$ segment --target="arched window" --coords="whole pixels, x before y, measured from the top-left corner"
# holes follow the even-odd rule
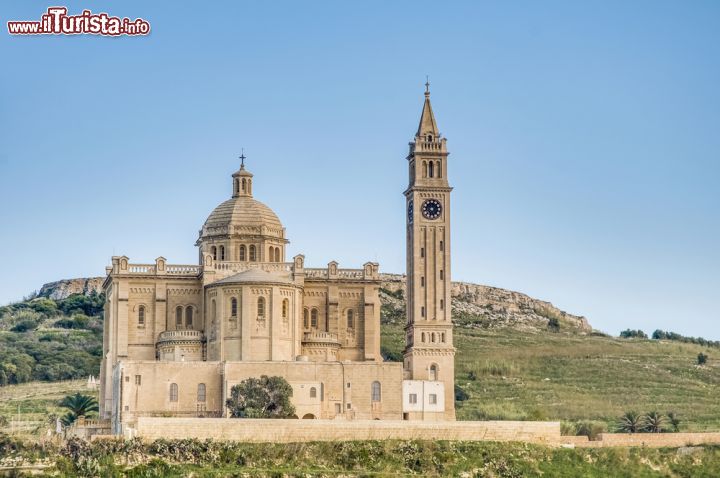
[[[245,245],[240,245],[239,254],[239,261],[245,261],[246,259],[246,249]]]
[[[443,310],[444,308],[444,301],[442,298],[440,301],[440,309]]]
[[[421,341],[423,344],[426,340],[426,337],[425,332],[422,332],[421,335]]]
[[[442,170],[440,161],[439,160],[436,164],[437,177],[440,178],[442,178]]]
[[[170,387],[170,391],[169,398],[170,402],[177,402],[178,400],[178,385],[175,383],[171,383]]]
[[[288,299],[284,299],[282,303],[282,318],[284,319],[288,318],[288,315],[289,303]]]
[[[231,297],[231,317],[237,317],[237,304],[238,306],[237,300],[234,296],[232,299]]]
[[[431,142],[433,138],[432,135],[427,135],[427,141],[430,142]]]
[[[318,310],[314,307],[311,311],[311,328],[316,329],[318,326]]]
[[[381,385],[379,381],[373,381],[371,387],[371,398],[372,402],[380,402],[381,400]]]
[[[444,251],[444,242],[441,240],[439,244],[439,249],[440,251]]]
[[[303,325],[304,329],[308,329],[309,327],[309,312],[307,308],[304,308],[303,313]]]
[[[200,383],[199,385],[198,383],[197,396],[197,401],[200,402],[205,402],[206,400],[206,386],[204,383]]]
[[[432,161],[430,161],[428,165],[428,176],[431,178],[435,177],[434,176],[434,162]]]
[[[193,307],[191,306],[187,306],[185,310],[185,320],[186,328],[191,329],[192,329],[193,325]]]
[[[217,260],[217,248],[214,246],[212,246],[211,249],[211,254],[213,258],[213,260]]]
[[[281,256],[280,249],[278,246],[275,251],[275,262],[280,262],[281,260]]]
[[[424,247],[421,247],[420,256],[422,258],[426,257],[425,256],[425,251]]]
[[[265,317],[265,298],[261,297],[259,297],[257,303],[257,315],[259,319],[261,319]]]
[[[427,176],[427,162],[425,161],[424,160],[422,164],[423,178],[426,178]]]
[[[430,381],[434,381],[438,380],[438,368],[436,364],[432,364],[429,369],[429,379]]]
[[[445,333],[443,333],[445,332],[441,333],[441,342],[444,343],[445,343]]]
[[[351,329],[354,328],[354,313],[352,309],[349,309],[347,312],[347,327]]]
[[[242,180],[242,191],[245,192],[246,190],[246,180],[244,177]]]
[[[249,260],[254,262],[255,260],[256,262],[256,250],[254,245],[250,245],[249,248]]]
[[[182,327],[183,322],[182,319],[183,314],[183,310],[182,306],[178,306],[177,308],[176,306],[176,327],[178,328]]]
[[[317,396],[317,391],[316,387],[311,387],[310,390],[310,398],[316,398]]]
[[[220,260],[223,261],[225,260],[225,247],[221,245],[219,248],[219,252]]]
[[[144,326],[145,324],[145,306],[141,305],[138,309],[138,325],[140,326]]]
[[[239,184],[237,178],[234,182],[234,195],[238,195],[239,193]]]
[[[425,308],[423,305],[421,308],[421,317],[425,317]]]
[[[436,342],[436,334],[433,332],[431,335],[431,342],[434,343]]]
[[[444,278],[444,274],[443,270],[440,270],[440,280],[443,280]]]

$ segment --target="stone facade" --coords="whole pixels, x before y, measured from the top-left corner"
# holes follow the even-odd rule
[[[419,289],[410,299],[416,311],[409,314],[407,332],[417,328],[417,345],[409,344],[404,363],[384,363],[380,353],[380,276],[378,263],[367,262],[357,269],[344,269],[334,260],[322,268],[307,268],[303,254],[286,260],[287,232],[273,210],[254,198],[254,177],[245,167],[243,156],[240,169],[232,175],[232,196],[211,213],[200,230],[196,245],[199,251],[199,265],[171,265],[163,256],[148,264],[132,264],[127,256],[114,256],[102,286],[106,295],[100,401],[100,416],[111,421],[114,434],[134,428],[142,417],[220,417],[228,415],[224,405],[232,387],[246,378],[269,374],[285,377],[291,385],[298,418],[378,420],[431,420],[454,419],[452,330],[449,303],[449,188],[446,180],[412,182],[409,194],[418,200],[428,194],[442,198],[445,208],[440,221],[418,220],[423,229],[443,236],[428,253],[433,261],[422,265],[418,231],[408,228],[408,249],[413,277],[433,271],[422,285],[433,297]],[[427,155],[444,163],[445,139],[426,143],[424,125],[432,115],[427,92],[415,152],[442,145],[440,156],[432,152]],[[432,317],[419,320],[420,306],[432,312]]]

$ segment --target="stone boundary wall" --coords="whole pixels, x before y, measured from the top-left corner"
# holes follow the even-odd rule
[[[597,441],[588,441],[587,437],[563,437],[563,443],[573,444],[578,447],[667,447],[673,448],[694,445],[720,444],[720,432],[707,432],[705,433],[641,433],[637,434],[611,433],[600,434]]]
[[[141,437],[150,440],[159,438],[176,439],[187,438],[286,443],[312,441],[341,441],[398,439],[405,440],[505,441],[516,441],[550,445],[558,445],[560,437],[560,422],[504,421],[479,421],[432,422],[389,420],[287,420],[208,418],[180,418],[138,417],[135,429],[128,430],[128,435]]]
[[[126,431],[126,436],[137,436],[149,440],[161,438],[172,439],[192,438],[254,442],[268,442],[285,443],[315,441],[348,441],[397,439],[402,440],[429,440],[523,442],[551,446],[580,447],[648,447],[653,448],[666,447],[673,448],[696,445],[720,444],[720,432],[693,433],[625,434],[606,433],[599,435],[598,440],[591,441],[585,436],[560,436],[560,422],[504,421],[473,421],[433,422],[390,420],[274,420],[252,419],[138,417],[136,427]]]

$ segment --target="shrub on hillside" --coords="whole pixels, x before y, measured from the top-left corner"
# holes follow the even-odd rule
[[[58,308],[56,302],[50,299],[46,298],[38,298],[33,300],[28,303],[28,307],[34,311],[43,314],[48,317],[49,317],[58,313]]]
[[[641,330],[637,329],[639,330],[626,329],[620,333],[620,337],[623,338],[636,338],[647,339],[648,337],[646,333]]]
[[[704,354],[705,353],[700,352],[697,357],[697,363],[698,365],[702,365],[706,364],[708,359],[708,355]]]
[[[12,332],[23,333],[36,329],[38,325],[37,321],[33,319],[28,318],[26,319],[22,319],[16,322],[16,324],[10,329]]]
[[[69,318],[64,318],[56,321],[54,325],[56,327],[68,329],[87,329],[90,322],[90,317],[83,314],[76,314]]]
[[[455,400],[456,402],[460,402],[468,400],[470,397],[468,393],[458,385],[456,383],[454,387],[455,396]]]
[[[558,319],[554,317],[553,317],[548,320],[548,329],[554,332],[558,332],[560,329],[560,323]]]
[[[58,302],[58,307],[65,315],[72,315],[79,312],[89,316],[101,315],[104,307],[105,299],[104,294],[98,294],[94,292],[90,295],[76,294],[71,295],[65,299]]]
[[[720,341],[714,341],[702,338],[703,337],[689,337],[673,332],[658,330],[653,331],[652,338],[656,340],[666,340],[677,341],[685,343],[691,343],[703,346],[720,348]]]
[[[565,422],[561,423],[561,435],[580,436],[587,436],[589,440],[597,440],[600,434],[607,432],[607,424],[603,422],[586,420],[585,421],[571,422]]]

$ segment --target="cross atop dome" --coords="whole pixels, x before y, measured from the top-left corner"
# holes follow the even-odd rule
[[[244,170],[244,161],[246,158],[246,156],[244,154],[244,148],[241,149],[241,154],[239,157],[240,160],[241,158],[241,170]]]

